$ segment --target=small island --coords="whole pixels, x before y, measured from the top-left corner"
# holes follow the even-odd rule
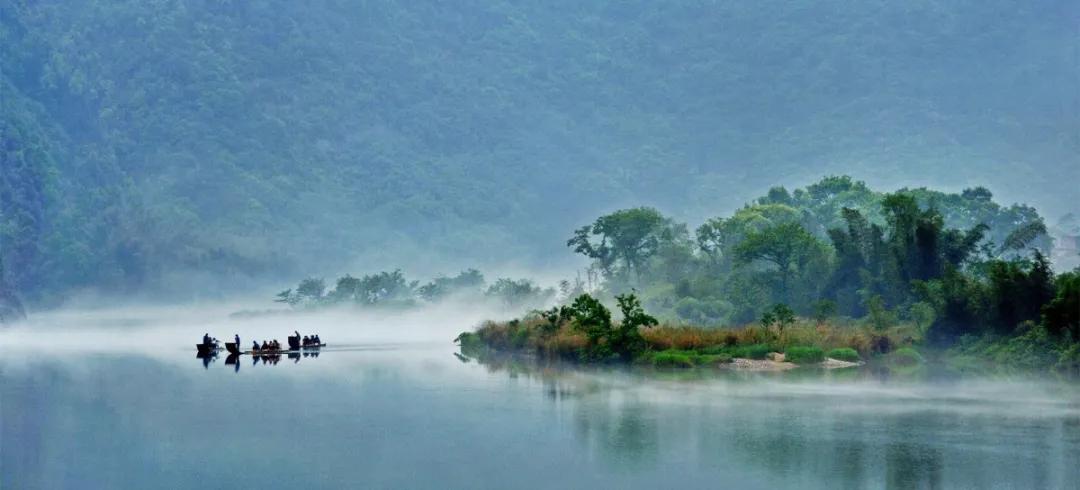
[[[792,193],[780,186],[728,217],[710,219],[690,235],[687,226],[646,207],[616,211],[576,230],[566,245],[592,260],[585,280],[563,281],[559,305],[508,321],[490,321],[457,337],[464,356],[515,355],[583,363],[628,363],[680,368],[786,369],[797,366],[849,367],[864,362],[910,367],[931,360],[958,369],[1018,369],[1077,373],[1080,369],[1080,269],[1056,274],[1048,257],[1053,246],[1042,218],[1030,206],[998,206],[987,189],[975,188],[954,195],[926,189],[906,189],[880,194],[847,177],[829,177]]]

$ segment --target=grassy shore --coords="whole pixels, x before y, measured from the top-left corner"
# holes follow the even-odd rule
[[[913,325],[903,324],[884,329],[876,329],[854,322],[822,322],[800,319],[784,328],[753,325],[731,328],[713,328],[665,324],[638,330],[645,345],[634,357],[633,362],[661,367],[689,368],[708,366],[722,366],[738,359],[783,361],[801,365],[816,365],[828,359],[846,362],[857,362],[885,355],[904,348],[911,350],[923,341],[919,329]],[[538,313],[506,322],[485,322],[474,331],[461,334],[458,339],[464,354],[478,357],[486,353],[517,354],[576,362],[586,360],[587,337],[569,321],[554,323]]]

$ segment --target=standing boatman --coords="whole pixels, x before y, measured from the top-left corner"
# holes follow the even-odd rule
[[[240,349],[241,347],[241,343],[240,338],[238,334],[234,334],[235,346],[236,344],[237,349]]]

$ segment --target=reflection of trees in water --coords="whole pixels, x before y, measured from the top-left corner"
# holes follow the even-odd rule
[[[717,475],[717,486],[735,486],[739,479],[760,485],[802,482],[806,487],[855,488],[942,488],[952,486],[987,488],[1010,482],[1015,486],[1033,488],[1058,488],[1080,476],[1080,426],[1075,418],[1042,419],[985,407],[998,401],[952,397],[879,397],[848,391],[841,394],[771,391],[768,384],[780,379],[796,387],[803,376],[812,384],[827,379],[867,377],[866,373],[813,373],[779,377],[735,373],[721,380],[666,374],[642,378],[625,371],[532,364],[520,361],[487,366],[493,371],[506,371],[510,376],[538,381],[546,398],[572,416],[574,436],[598,462],[640,472],[676,461],[678,465],[699,464],[698,473]],[[717,392],[712,392],[709,383],[720,381]]]
[[[576,408],[574,420],[578,437],[590,450],[607,462],[619,467],[630,468],[638,468],[655,463],[659,450],[659,432],[654,414],[645,405],[635,401],[611,403],[606,397],[584,399]]]
[[[490,372],[504,372],[512,379],[524,378],[539,381],[547,398],[557,404],[566,404],[573,413],[574,427],[579,441],[602,460],[616,467],[625,468],[641,467],[655,462],[658,453],[659,433],[655,414],[649,411],[650,405],[639,400],[622,390],[614,390],[601,372],[585,374],[580,370],[553,363],[543,364],[512,357],[486,357],[479,362]]]
[[[723,454],[732,454],[742,463],[763,466],[772,474],[820,479],[833,488],[872,488],[884,485],[889,488],[938,488],[942,487],[943,452],[929,445],[910,442],[906,439],[921,432],[908,426],[902,421],[888,421],[885,433],[880,433],[881,415],[868,414],[829,416],[824,406],[800,405],[801,400],[789,399],[782,405],[766,406],[762,404],[749,410],[740,410],[723,425],[712,425],[713,430],[703,438],[702,451]]]

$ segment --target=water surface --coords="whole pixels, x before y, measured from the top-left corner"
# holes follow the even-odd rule
[[[323,335],[333,346],[318,356],[265,364],[242,357],[238,365],[226,365],[223,356],[204,366],[191,349],[178,347],[132,353],[77,349],[20,349],[7,342],[0,353],[0,488],[233,488],[257,481],[264,488],[358,487],[373,488],[731,488],[1076,488],[1080,473],[1080,388],[1074,383],[1056,380],[971,378],[918,381],[857,371],[772,374],[713,374],[483,365],[457,358],[449,341],[335,342]]]

